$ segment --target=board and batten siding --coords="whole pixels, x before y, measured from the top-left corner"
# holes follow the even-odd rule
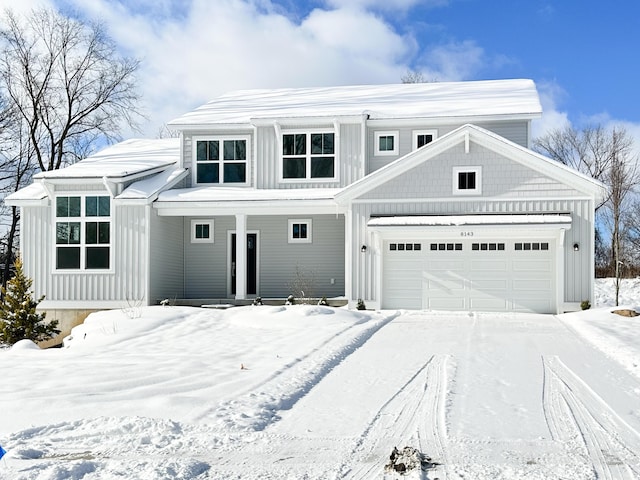
[[[501,199],[479,200],[471,201],[421,201],[392,203],[388,202],[354,202],[352,216],[352,234],[351,255],[354,260],[352,291],[352,301],[358,298],[374,299],[379,286],[375,283],[380,278],[376,256],[382,254],[369,248],[365,255],[360,252],[360,245],[372,246],[375,242],[372,234],[367,231],[367,222],[374,216],[409,215],[450,215],[473,214],[516,214],[562,212],[570,213],[572,218],[572,227],[565,232],[563,257],[565,270],[564,303],[578,303],[588,298],[593,301],[591,287],[594,273],[592,264],[593,252],[593,201],[588,199],[541,199],[535,200]],[[573,248],[574,243],[578,243],[581,247],[576,253]],[[423,227],[426,235],[429,227]]]
[[[385,127],[381,126],[371,127],[367,128],[367,174],[377,170],[382,167],[415,150],[413,143],[413,132],[420,130],[435,130],[437,133],[437,137],[441,137],[461,126],[459,125],[442,125],[428,126],[420,125],[418,126],[404,127],[400,128],[394,127]],[[493,132],[515,143],[527,148],[529,147],[529,130],[527,121],[514,122],[479,122],[474,124],[480,127]],[[397,131],[399,135],[399,144],[398,155],[393,156],[385,155],[380,156],[375,155],[375,134],[382,131]]]

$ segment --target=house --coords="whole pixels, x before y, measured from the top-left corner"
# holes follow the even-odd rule
[[[532,80],[513,80],[237,91],[222,96],[169,123],[181,135],[176,139],[125,141],[64,169],[37,174],[31,185],[8,197],[5,203],[21,207],[21,248],[25,271],[34,281],[35,296],[46,295],[42,308],[53,312],[53,318],[78,320],[92,310],[155,303],[167,298],[190,303],[241,302],[256,297],[283,299],[290,294],[294,277],[303,276],[315,296],[344,297],[351,305],[363,298],[368,308],[559,312],[578,309],[581,300],[593,300],[594,210],[606,193],[602,184],[530,150],[532,120],[542,115],[539,98]]]

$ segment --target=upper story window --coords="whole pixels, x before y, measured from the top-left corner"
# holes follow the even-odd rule
[[[282,138],[282,179],[289,180],[335,179],[336,175],[335,134],[331,131],[317,131],[313,132],[303,132],[283,133]]]
[[[453,172],[453,193],[460,195],[478,195],[482,193],[482,178],[481,174],[482,172],[481,167],[454,167]]]
[[[398,131],[379,131],[374,133],[374,154],[378,156],[390,155],[398,155],[399,149],[398,141],[399,133]]]
[[[227,137],[211,137],[195,139],[195,147],[194,151],[196,172],[195,179],[195,184],[248,184],[248,176],[249,144],[249,138],[244,136],[229,136]]]
[[[110,196],[77,196],[56,196],[55,209],[56,224],[55,239],[56,250],[55,261],[56,270],[106,270],[110,269],[111,245],[111,223]]]
[[[437,130],[413,130],[413,149],[417,149],[422,147],[434,141],[437,137]]]

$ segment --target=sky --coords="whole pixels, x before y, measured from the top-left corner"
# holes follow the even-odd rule
[[[163,124],[224,93],[238,89],[398,83],[409,70],[420,72],[429,81],[456,81],[530,77],[536,82],[545,114],[534,123],[534,136],[570,123],[578,127],[589,124],[622,125],[640,141],[640,94],[637,86],[640,67],[638,60],[640,1],[623,0],[606,5],[592,0],[399,0],[26,0],[15,6],[15,0],[0,0],[0,6],[26,11],[38,5],[51,6],[104,24],[123,54],[142,60],[139,78],[147,120],[135,136],[156,137]]]

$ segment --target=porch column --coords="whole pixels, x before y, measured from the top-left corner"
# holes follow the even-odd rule
[[[235,267],[236,289],[235,299],[242,300],[246,298],[246,276],[247,266],[246,268],[247,259],[246,255],[247,249],[246,214],[235,214],[236,224],[236,263]]]

